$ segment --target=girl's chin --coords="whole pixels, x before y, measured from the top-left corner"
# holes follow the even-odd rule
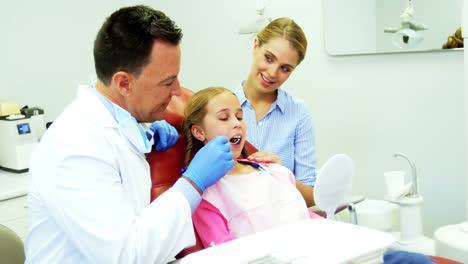
[[[234,160],[239,158],[243,158],[242,155],[242,149],[240,148],[231,148],[231,152],[233,153],[233,158]]]

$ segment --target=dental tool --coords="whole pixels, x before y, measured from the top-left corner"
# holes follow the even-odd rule
[[[269,162],[257,162],[252,160],[246,159],[238,159],[236,160],[240,163],[247,164],[259,169],[259,170],[263,170],[266,171],[262,164],[271,163]]]

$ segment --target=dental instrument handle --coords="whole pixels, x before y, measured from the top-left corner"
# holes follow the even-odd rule
[[[402,157],[408,161],[412,170],[412,180],[413,186],[411,194],[414,195],[418,195],[418,190],[417,173],[416,168],[414,164],[408,157],[408,156],[402,153],[397,152],[394,155],[395,158],[400,157]]]
[[[328,210],[330,211],[326,211],[326,219],[333,220],[335,220],[335,215],[334,217],[335,211],[336,210]]]
[[[350,223],[356,225],[358,224],[357,219],[357,217],[355,205],[354,203],[350,203],[348,206],[349,215],[350,219]]]

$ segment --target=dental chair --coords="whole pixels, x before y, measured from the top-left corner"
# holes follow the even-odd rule
[[[165,119],[167,122],[175,127],[179,133],[179,138],[175,145],[163,152],[153,151],[147,155],[147,160],[150,166],[150,170],[152,183],[151,194],[151,201],[152,201],[175,184],[181,175],[181,170],[184,166],[186,141],[182,129],[183,113],[186,102],[194,92],[188,89],[181,87],[181,95],[177,97],[173,97],[167,108]],[[195,229],[196,242],[195,246],[185,249],[176,256],[176,258],[181,258],[186,255],[199,250],[203,249],[201,241]],[[247,142],[246,143],[246,147],[249,153],[255,153],[257,150],[254,146]]]

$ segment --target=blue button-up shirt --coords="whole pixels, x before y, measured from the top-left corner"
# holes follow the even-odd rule
[[[277,99],[273,104],[267,114],[257,123],[256,118],[255,111],[246,97],[242,87],[244,80],[235,91],[243,110],[243,117],[247,126],[247,140],[258,149],[264,151],[273,153],[279,156],[283,164],[293,172],[297,180],[309,186],[314,186],[316,179],[316,153],[314,127],[310,112],[304,102],[293,97],[279,87]]]

